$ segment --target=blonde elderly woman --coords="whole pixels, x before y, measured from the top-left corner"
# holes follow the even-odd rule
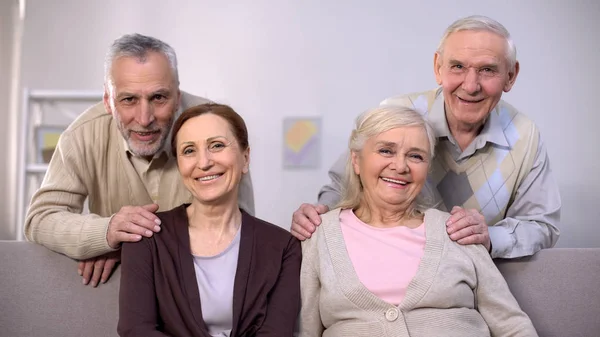
[[[435,137],[431,128],[416,111],[407,108],[382,106],[368,111],[359,116],[349,141],[351,155],[347,164],[342,199],[335,209],[323,215],[322,222],[312,237],[302,243],[303,257],[301,272],[301,336],[358,336],[372,337],[395,336],[461,336],[538,336],[529,317],[522,311],[483,245],[461,245],[451,240],[445,231],[445,223],[450,214],[421,206],[418,198],[426,181],[434,148]]]

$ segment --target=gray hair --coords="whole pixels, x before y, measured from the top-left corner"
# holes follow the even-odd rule
[[[360,152],[363,148],[366,141],[370,138],[392,129],[402,127],[411,127],[416,126],[421,127],[425,130],[429,143],[429,162],[433,157],[437,139],[433,128],[417,110],[407,107],[391,105],[380,105],[382,106],[367,110],[357,117],[354,130],[351,133],[348,144],[350,152]],[[359,205],[363,195],[363,187],[359,177],[354,171],[352,163],[352,157],[350,153],[347,162],[342,187],[341,200],[335,207],[347,208],[354,209]],[[425,201],[418,197],[412,210],[423,212],[431,206]]]
[[[451,24],[446,30],[438,45],[437,52],[442,55],[445,43],[448,37],[453,33],[466,30],[475,31],[487,31],[501,36],[506,40],[507,46],[507,51],[506,60],[509,66],[509,70],[513,71],[517,61],[517,52],[515,44],[511,37],[510,33],[508,31],[502,24],[495,20],[485,16],[477,15],[473,15],[458,20]]]
[[[144,62],[149,52],[158,52],[163,54],[167,58],[176,82],[179,83],[176,53],[172,47],[166,43],[156,38],[135,33],[136,34],[127,34],[116,39],[110,47],[105,57],[104,64],[105,83],[109,83],[112,65],[115,59],[122,57],[135,57]]]

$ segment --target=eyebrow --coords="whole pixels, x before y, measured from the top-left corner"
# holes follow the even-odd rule
[[[226,140],[228,140],[227,137],[223,136],[214,136],[206,139],[206,142],[211,142],[216,140],[220,138],[222,138]],[[180,146],[195,145],[195,142],[193,141],[184,141],[186,142],[182,142]]]
[[[481,69],[482,68],[487,68],[498,69],[499,65],[495,63],[484,63],[484,64],[477,67],[477,68]],[[463,64],[465,63],[455,59],[452,59],[447,62],[451,65],[458,65]]]
[[[170,92],[168,88],[161,88],[159,89],[154,91],[148,94],[147,97],[152,97],[158,94],[161,95],[166,96],[170,96]],[[118,100],[119,99],[126,97],[133,97],[137,98],[141,95],[131,93],[129,92],[122,92],[117,95]]]
[[[380,145],[392,147],[396,147],[396,143],[388,141],[378,141],[376,144],[376,145]]]
[[[375,144],[381,146],[396,147],[397,145],[396,143],[387,141],[380,141]],[[408,149],[408,152],[420,152],[426,154],[427,154],[427,150],[417,147],[412,147]]]
[[[409,152],[420,152],[424,154],[427,154],[428,152],[427,150],[417,147],[411,147],[410,149],[409,147]]]
[[[206,142],[211,142],[220,138],[222,138],[228,141],[228,138],[227,137],[218,135],[219,136],[215,136],[207,138]]]

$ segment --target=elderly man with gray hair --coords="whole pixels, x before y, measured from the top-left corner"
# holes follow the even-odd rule
[[[180,91],[176,55],[172,47],[155,38],[138,34],[120,36],[111,46],[105,60],[104,98],[81,114],[62,134],[41,186],[31,199],[24,230],[27,239],[79,261],[78,272],[83,278],[83,283],[97,285],[99,281],[106,282],[120,257],[121,242],[134,242],[160,231],[160,221],[154,213],[159,210],[168,210],[191,200],[191,195],[181,181],[175,158],[170,154],[168,141],[174,121],[181,112],[190,107],[208,102],[209,100]],[[239,206],[250,214],[254,214],[254,202],[251,178],[247,173],[242,180],[239,192]],[[86,197],[89,205],[89,214],[82,214]]]
[[[503,92],[509,92],[515,83],[520,67],[516,57],[516,47],[509,33],[503,25],[485,16],[471,16],[457,20],[448,27],[434,55],[434,73],[439,89],[388,98],[381,104],[406,106],[420,111],[434,127],[438,140],[435,157],[429,178],[429,196],[435,208],[452,213],[446,224],[449,237],[460,244],[483,244],[494,258],[515,258],[531,255],[542,249],[553,247],[558,239],[561,202],[558,188],[552,174],[546,149],[535,123],[501,98]],[[318,204],[303,204],[293,215],[291,231],[300,241],[310,236],[321,222],[320,215],[335,207],[340,198],[343,172],[348,153],[344,153],[329,171],[331,183],[322,187],[319,193]]]

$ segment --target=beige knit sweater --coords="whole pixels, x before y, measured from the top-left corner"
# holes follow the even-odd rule
[[[322,222],[311,238],[303,242],[303,256],[301,276],[302,305],[300,323],[300,337],[322,336],[331,337],[402,337],[429,337],[538,336],[528,316],[522,311],[483,245],[460,245],[450,240],[445,229],[445,221],[450,214],[431,209],[425,213],[426,243],[423,256],[417,273],[409,285],[405,298],[399,307],[389,304],[369,292],[360,282],[349,258],[341,231],[338,208],[322,216]]]
[[[112,115],[108,113],[101,102],[91,107],[77,118],[61,135],[48,169],[40,188],[33,196],[27,215],[24,230],[27,239],[75,259],[84,259],[101,255],[114,250],[107,243],[106,235],[110,218],[124,206],[149,204],[153,201],[145,185],[127,156],[122,135],[118,129]],[[191,195],[182,182],[176,164],[176,159],[170,156],[160,176],[158,199],[159,211],[166,211],[191,200]],[[254,201],[250,172],[242,178],[239,194],[239,205],[250,214],[254,215]],[[209,101],[183,92],[181,98],[181,110]],[[90,214],[81,214],[87,197]]]

